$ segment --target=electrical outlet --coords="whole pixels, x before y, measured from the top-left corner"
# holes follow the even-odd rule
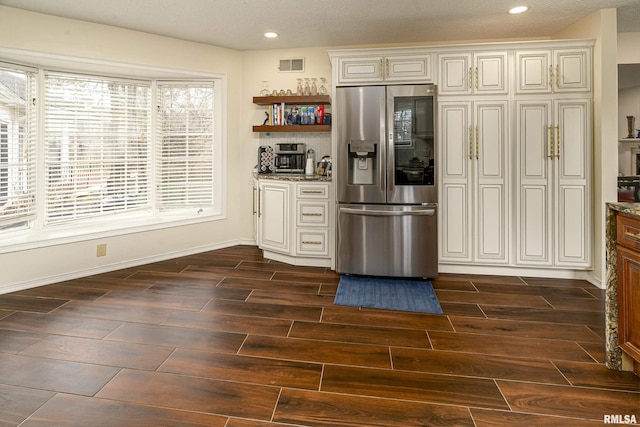
[[[107,244],[98,244],[96,248],[96,256],[99,257],[103,257],[107,255]]]

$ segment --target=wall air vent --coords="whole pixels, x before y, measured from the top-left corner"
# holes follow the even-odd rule
[[[280,59],[279,64],[279,72],[304,72],[304,58],[291,58],[289,59]]]

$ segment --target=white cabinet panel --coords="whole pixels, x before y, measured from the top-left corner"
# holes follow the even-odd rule
[[[519,198],[518,221],[517,232],[520,237],[518,240],[518,259],[523,263],[531,262],[540,265],[548,265],[551,263],[549,234],[550,207],[548,203],[549,199],[549,188],[545,185],[523,185],[520,190]]]
[[[418,55],[409,55],[389,56],[385,58],[385,81],[402,81],[429,82],[433,82],[432,67],[432,59],[431,54],[422,54]]]
[[[505,237],[506,231],[505,227],[506,213],[503,208],[505,205],[504,196],[504,187],[501,185],[480,185],[478,193],[477,224],[478,235],[477,238],[477,258],[480,260],[494,260],[506,262],[506,244]]]
[[[339,84],[346,84],[362,82],[377,82],[382,81],[382,57],[378,56],[374,57],[364,57],[342,58],[338,58],[338,66]]]
[[[471,127],[471,102],[448,102],[444,101],[439,104],[440,108],[439,119],[439,131],[441,140],[446,142],[446,144],[441,144],[443,175],[446,178],[458,178],[466,180],[468,175],[468,162],[465,160],[473,155],[473,149],[469,135]]]
[[[290,206],[290,185],[286,183],[282,183],[270,181],[261,181],[259,184],[259,204],[258,215],[259,219],[258,238],[258,244],[260,248],[284,252],[290,252],[290,222],[289,218]]]
[[[591,168],[591,99],[561,99],[553,101],[556,123],[556,159],[554,172],[556,177],[556,210],[557,226],[556,253],[555,264],[565,266],[588,267],[592,264],[590,255],[591,239],[591,177],[589,172]]]
[[[488,53],[475,54],[475,78],[474,93],[479,94],[487,93],[488,94],[506,94],[508,91],[508,72],[507,68],[508,62],[506,52],[486,52]]]
[[[297,229],[297,245],[296,252],[299,255],[314,256],[327,256],[329,252],[328,245],[328,229]]]
[[[556,234],[557,238],[556,243],[556,257],[555,261],[557,265],[572,265],[586,262],[587,242],[587,232],[586,228],[587,220],[587,213],[585,208],[588,204],[584,186],[561,186],[559,190],[557,206],[558,206],[558,216]]]
[[[297,219],[295,224],[300,227],[318,226],[323,227],[328,227],[328,201],[319,201],[315,202],[306,200],[297,201],[296,215]]]
[[[441,216],[439,221],[442,225],[441,230],[441,242],[438,244],[441,249],[441,258],[452,260],[467,261],[471,261],[469,240],[470,236],[468,189],[466,184],[444,184],[442,188],[441,208],[438,210]]]
[[[555,76],[555,92],[591,91],[591,49],[582,49],[564,49],[554,50]]]
[[[439,64],[440,62],[440,83],[438,89],[440,95],[455,94],[472,94],[472,78],[471,73],[472,55],[469,53],[461,53],[459,54],[454,54],[440,55]]]

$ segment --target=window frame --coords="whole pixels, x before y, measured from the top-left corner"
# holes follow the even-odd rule
[[[36,149],[36,219],[30,222],[29,226],[18,230],[0,231],[0,253],[83,241],[140,232],[144,232],[226,219],[227,167],[226,163],[227,145],[227,115],[225,110],[227,94],[227,75],[185,70],[117,63],[106,61],[73,58],[55,55],[27,53],[13,49],[0,48],[0,62],[16,63],[16,68],[24,66],[37,69],[37,99],[38,131]],[[151,102],[151,145],[155,144],[157,137],[155,127],[155,103],[158,83],[165,82],[214,81],[214,119],[213,170],[213,204],[211,209],[160,211],[153,200],[155,196],[156,155],[152,153],[150,163],[152,208],[144,212],[134,212],[112,216],[82,219],[63,224],[47,225],[43,218],[44,189],[41,176],[45,173],[43,156],[44,142],[43,118],[44,102],[40,101],[44,92],[44,71],[48,71],[150,81],[152,87]]]

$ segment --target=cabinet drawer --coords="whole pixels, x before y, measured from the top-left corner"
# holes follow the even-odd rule
[[[328,256],[328,230],[324,229],[319,229],[315,230],[297,230],[297,255],[320,256]]]
[[[623,215],[617,215],[617,244],[633,249],[640,250],[640,220],[635,218],[630,217]]]
[[[328,199],[329,189],[329,184],[297,184],[297,198],[312,199]]]
[[[324,201],[312,202],[314,201],[298,201],[296,210],[297,214],[297,226],[319,226],[328,227],[328,202]]]

